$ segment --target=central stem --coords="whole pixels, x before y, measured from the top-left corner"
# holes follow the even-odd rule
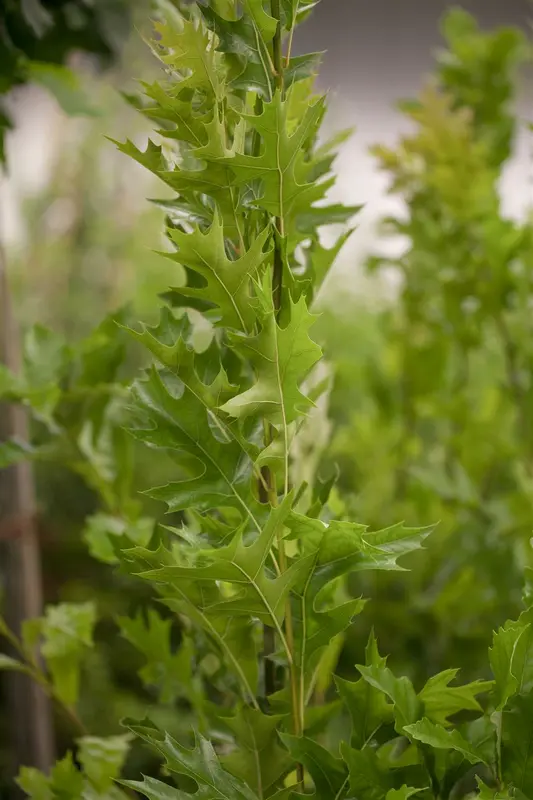
[[[287,600],[284,626],[286,639],[291,658],[288,666],[289,674],[293,728],[295,736],[302,736],[304,727],[299,702],[298,672],[295,660],[294,631],[290,596]],[[284,221],[281,215],[275,219],[275,237],[272,290],[274,307],[277,320],[279,320],[282,304],[283,270],[283,260],[282,241],[285,236]],[[277,20],[277,27],[273,42],[273,63],[277,88],[283,100],[284,90],[284,83],[282,45],[282,34],[280,0],[271,0],[271,13],[273,18]],[[280,572],[285,572],[288,568],[282,526],[278,532],[278,547]],[[270,495],[271,503],[277,503],[277,494],[274,477],[270,472],[269,479]],[[304,770],[302,764],[297,764],[297,781],[303,788],[304,778]],[[286,476],[284,491],[287,491],[288,476]],[[271,439],[271,435],[267,432],[267,438]]]
[[[273,42],[273,62],[275,73],[274,75],[277,88],[283,99],[284,91],[284,71],[282,46],[280,0],[271,0],[271,9],[272,17],[277,20],[277,27]],[[283,217],[276,217],[275,223],[276,231],[276,241],[274,254],[273,287],[274,304],[278,315],[281,307],[282,291],[283,265],[283,260],[281,244],[280,240],[284,238],[285,234]]]

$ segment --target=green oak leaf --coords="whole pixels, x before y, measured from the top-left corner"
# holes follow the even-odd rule
[[[225,614],[213,614],[213,607],[227,598],[217,582],[203,583],[181,579],[170,583],[156,583],[156,588],[161,597],[161,601],[175,613],[188,618],[200,630],[206,634],[223,661],[239,682],[240,694],[244,694],[245,699],[255,705],[256,692],[258,677],[258,647],[257,626],[255,621],[241,616],[229,617]],[[187,554],[181,555],[180,550],[174,545],[171,552],[162,546],[155,550],[148,550],[144,548],[133,548],[121,552],[122,566],[130,575],[146,572],[147,568],[159,568],[164,564],[171,566],[187,558]]]
[[[215,308],[216,324],[245,332],[251,331],[255,321],[255,315],[251,300],[251,279],[259,277],[262,266],[272,253],[272,248],[264,250],[269,234],[268,226],[255,239],[249,250],[243,253],[240,258],[233,260],[226,257],[223,224],[217,212],[210,228],[204,233],[197,227],[190,233],[184,233],[178,230],[172,230],[170,234],[178,252],[172,257],[183,266],[189,276],[192,270],[196,277],[185,286],[173,290],[188,298],[201,298],[206,295]],[[197,286],[198,278],[203,281],[204,286]]]
[[[489,650],[489,660],[495,680],[496,710],[501,711],[511,697],[521,690],[523,680],[527,662],[527,657],[531,644],[531,624],[524,616],[515,622],[508,621],[505,625],[494,632],[492,646]]]
[[[375,659],[369,666],[356,665],[363,678],[372,686],[385,694],[392,701],[396,730],[400,735],[409,730],[409,726],[419,720],[423,709],[422,703],[418,697],[410,680],[404,676],[397,678],[389,668],[385,666],[382,659]]]
[[[265,82],[265,76],[263,66],[249,59],[242,71],[236,70],[230,80],[231,87],[236,91],[255,91],[270,102],[273,96],[271,85]],[[284,71],[286,83],[292,87],[298,82],[315,76],[323,56],[320,51],[291,57]]]
[[[261,330],[257,335],[247,337],[236,334],[232,337],[232,342],[239,353],[250,362],[255,371],[256,381],[250,388],[227,401],[220,409],[237,418],[244,418],[253,414],[259,414],[265,419],[287,431],[287,426],[310,407],[311,402],[301,391],[299,386],[314,364],[320,359],[321,349],[309,336],[308,331],[316,319],[308,310],[303,296],[296,303],[290,302],[290,319],[284,328],[277,323],[271,292],[268,286],[261,286],[259,293]]]
[[[115,781],[120,775],[130,748],[131,734],[124,734],[104,738],[93,736],[84,736],[77,740],[78,748],[77,757],[84,772],[91,784],[98,792],[105,793],[112,789]]]
[[[521,792],[527,797],[531,796],[533,789],[533,700],[531,695],[522,695],[513,698],[502,714],[502,735],[501,760],[503,777],[506,784]]]
[[[339,694],[348,710],[352,723],[351,745],[359,751],[370,741],[381,725],[391,722],[393,718],[393,708],[386,700],[384,693],[362,677],[354,683],[336,676],[335,681]],[[371,632],[365,651],[367,667],[374,665],[381,670],[386,667],[386,659],[380,656],[377,647],[377,641]]]
[[[194,147],[201,147],[207,144],[207,134],[206,125],[213,117],[212,110],[198,111],[189,100],[176,95],[173,84],[169,81],[156,81],[149,83],[142,81],[143,95],[139,110],[147,117],[165,126],[157,131],[160,136],[188,144]],[[162,170],[167,168],[166,162],[161,166]]]
[[[293,591],[299,600],[293,613],[293,619],[298,638],[295,647],[295,658],[302,671],[302,678],[305,682],[307,691],[312,691],[320,666],[320,660],[331,641],[349,627],[354,617],[361,613],[366,603],[364,599],[345,600],[343,596],[337,597],[337,586],[333,584],[331,592],[321,590],[319,602],[314,593],[317,585],[313,579],[313,558],[308,556],[306,568],[304,558],[302,562],[302,573]]]
[[[233,238],[242,238],[242,211],[237,189],[233,186],[233,176],[229,166],[222,162],[221,158],[209,154],[220,153],[220,126],[201,123],[204,131],[205,144],[198,148],[198,158],[194,158],[196,150],[190,151],[188,161],[176,167],[165,157],[161,146],[149,141],[144,152],[128,139],[124,143],[111,139],[120,151],[132,158],[157,176],[178,193],[181,201],[166,201],[170,211],[181,208],[192,209],[193,214],[185,213],[187,221],[195,217],[204,224],[207,219],[210,223],[213,218],[213,209],[199,199],[203,194],[214,200],[222,217],[225,231]],[[190,307],[199,302],[197,298],[189,297],[188,302]],[[173,258],[166,251],[161,254]]]
[[[346,522],[332,521],[328,524],[292,511],[285,523],[290,532],[288,538],[298,539],[302,550],[300,579],[294,587],[294,593],[299,596],[300,602],[296,604],[295,619],[298,629],[305,630],[305,640],[298,639],[297,656],[305,672],[314,669],[317,657],[332,637],[343,631],[364,607],[364,600],[342,599],[335,596],[336,581],[351,572],[363,570],[388,570],[403,569],[397,563],[398,558],[420,547],[421,543],[428,534],[428,530],[408,529],[401,525],[372,533],[367,532],[366,526]]]
[[[476,699],[476,695],[489,691],[494,683],[490,681],[477,681],[461,686],[449,686],[450,682],[455,679],[459,670],[455,669],[449,669],[429,678],[419,695],[424,705],[424,714],[427,718],[444,726],[448,724],[448,717],[462,710],[481,711],[481,707]]]
[[[188,638],[183,638],[176,653],[172,650],[171,639],[172,619],[161,617],[155,609],[149,608],[145,617],[139,612],[134,618],[120,617],[118,623],[122,634],[145,658],[147,663],[140,669],[139,674],[145,685],[158,687],[160,701],[164,704],[174,702],[177,698],[191,696],[192,668],[192,658],[191,643]]]
[[[78,697],[81,666],[88,650],[93,644],[93,631],[96,620],[96,609],[93,602],[79,603],[63,603],[46,608],[45,615],[40,621],[40,630],[43,640],[42,653],[52,677],[55,692],[60,700],[68,707],[75,706]]]
[[[193,779],[198,784],[198,791],[195,796],[200,800],[257,800],[257,796],[246,784],[223,769],[211,743],[202,736],[197,734],[194,749],[189,749],[184,747],[167,733],[163,733],[148,720],[141,721],[125,720],[123,724],[137,736],[145,741],[165,759],[165,766],[170,772],[183,775]]]
[[[405,733],[411,738],[437,749],[454,750],[458,752],[468,761],[472,764],[480,763],[487,763],[483,754],[479,751],[464,738],[458,730],[449,730],[438,724],[432,722],[426,718],[424,718],[404,727]]]
[[[512,788],[510,791],[505,789],[501,790],[496,788],[491,788],[484,783],[477,775],[476,777],[479,791],[477,796],[481,800],[511,800],[515,796]]]
[[[252,614],[268,625],[275,627],[282,640],[285,641],[281,626],[286,611],[286,599],[291,587],[298,578],[302,568],[300,564],[275,577],[270,577],[267,573],[265,567],[269,554],[292,504],[292,495],[288,494],[277,508],[272,509],[267,522],[262,531],[251,544],[246,545],[243,540],[244,529],[238,530],[229,544],[223,547],[199,550],[195,553],[193,563],[189,565],[171,565],[140,573],[141,577],[149,580],[172,584],[184,580],[199,582],[226,582],[236,585],[236,596],[210,606],[210,612],[215,614],[246,615]]]
[[[171,596],[164,596],[161,601],[175,612],[185,614],[197,627],[205,632],[228,667],[238,680],[241,688],[240,695],[253,704],[255,709],[258,678],[258,654],[259,650],[256,626],[254,621],[240,616],[230,617],[223,613],[217,615],[210,608],[208,612],[202,608],[204,590],[196,587],[199,597],[181,584],[172,587]],[[214,603],[223,599],[218,595]]]
[[[287,30],[292,30],[296,25],[305,20],[305,19],[311,12],[314,7],[318,5],[319,0],[281,0],[281,4],[284,17],[284,23]]]
[[[214,338],[208,349],[199,354],[192,343],[193,329],[186,313],[177,319],[172,310],[164,307],[161,311],[160,320],[157,326],[150,327],[144,326],[141,331],[126,329],[136,340],[149,349],[158,361],[176,375],[187,388],[205,407],[211,427],[219,430],[222,439],[230,440],[237,438],[237,432],[218,411],[218,406],[228,398],[234,395],[236,387],[232,386],[221,362],[223,354]],[[240,438],[240,443],[245,450],[250,449],[249,444]]]
[[[382,766],[375,751],[368,748],[364,750],[357,750],[350,747],[345,743],[341,743],[341,753],[343,758],[348,766],[350,787],[353,795],[361,800],[382,800],[392,787],[392,774]]]
[[[299,232],[299,239],[304,239],[305,235],[316,234],[316,229],[335,224],[346,224],[361,210],[362,206],[347,206],[339,204],[322,204],[319,206],[312,206],[303,211],[303,209],[298,212],[295,223],[296,227]]]
[[[287,133],[288,113],[288,99],[283,100],[277,90],[272,101],[263,103],[263,112],[258,115],[244,115],[243,117],[262,138],[262,153],[257,156],[235,152],[221,161],[234,172],[236,185],[261,180],[263,188],[261,196],[254,201],[272,216],[281,219],[287,229],[298,214],[306,211],[317,201],[323,198],[332,181],[318,183],[308,182],[310,166],[304,159],[303,149],[307,142],[315,137],[325,109],[323,97],[318,99],[309,107],[291,136]]]
[[[291,765],[291,760],[286,751],[279,746],[278,727],[284,718],[280,715],[268,715],[244,705],[234,716],[224,718],[223,722],[230,730],[235,738],[235,750],[229,754],[221,757],[221,764],[225,769],[248,785],[259,797],[270,794],[274,785],[288,770]]]
[[[146,380],[135,384],[133,388],[135,420],[131,429],[135,436],[153,447],[165,449],[179,457],[179,463],[187,469],[191,477],[151,490],[150,495],[167,503],[170,512],[194,506],[199,512],[222,506],[236,509],[240,514],[249,519],[257,530],[261,528],[259,506],[252,493],[252,460],[236,440],[221,434],[220,429],[211,425],[205,402],[173,374],[159,372],[152,367]]]
[[[298,737],[287,734],[280,734],[281,739],[296,762],[303,764],[312,778],[315,788],[315,797],[319,800],[325,800],[336,797],[338,793],[347,782],[347,770],[345,764],[341,759],[334,756],[326,749],[312,739],[304,736]]]
[[[84,780],[82,773],[76,768],[71,753],[67,753],[67,755],[53,766],[49,777],[33,767],[22,767],[17,778],[17,783],[24,792],[33,800],[55,800],[59,798],[66,800],[76,800],[83,796]]]
[[[157,175],[166,172],[168,168],[168,163],[163,153],[161,145],[156,145],[153,141],[149,139],[144,151],[141,150],[132,142],[128,139],[124,143],[111,138],[109,140],[116,145],[118,150],[136,161],[150,171]]]
[[[380,570],[391,571],[401,571],[406,569],[397,563],[399,558],[421,548],[423,542],[431,532],[432,528],[406,528],[402,522],[380,531],[368,531],[366,525],[344,521],[331,520],[328,525],[323,521],[292,512],[285,523],[291,532],[290,538],[298,539],[301,543],[304,553],[317,553],[316,569],[315,574],[324,586],[330,580],[352,571]]]
[[[339,253],[355,229],[353,228],[340,234],[335,243],[329,248],[322,246],[317,240],[309,251],[309,260],[310,264],[309,275],[310,281],[313,288],[313,296],[316,297]]]
[[[142,518],[135,520],[127,520],[106,514],[99,513],[87,518],[82,535],[92,557],[104,563],[114,564],[118,561],[113,540],[128,540],[133,544],[144,546],[148,545],[152,535],[155,522],[149,518]]]
[[[421,788],[417,788],[409,787],[404,784],[398,789],[392,789],[388,791],[385,800],[407,800],[411,797],[425,790],[428,787]]]
[[[156,22],[154,26],[157,36],[156,53],[162,62],[173,70],[176,76],[182,75],[178,82],[181,94],[185,90],[193,90],[200,93],[213,103],[223,100],[225,90],[226,68],[223,56],[216,48],[212,33],[206,27],[198,15],[189,20],[181,14],[178,20],[175,16],[172,21]]]
[[[231,16],[226,17],[220,14],[208,4],[200,8],[209,26],[216,34],[219,40],[218,47],[226,54],[230,54],[239,61],[240,66],[236,68],[230,84],[236,88],[241,85],[259,90],[267,98],[271,98],[274,90],[274,78],[271,66],[270,45],[277,29],[277,21],[265,12],[262,0],[244,0],[241,16],[235,19]]]
[[[124,780],[120,781],[121,785],[138,792],[150,800],[190,800],[191,796],[190,792],[185,792],[152,777],[143,776],[143,781],[131,780]],[[202,797],[201,791],[196,793],[198,800]],[[205,798],[210,796],[204,793]]]

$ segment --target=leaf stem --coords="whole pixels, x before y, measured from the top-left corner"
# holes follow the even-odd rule
[[[337,793],[335,797],[335,800],[340,800],[345,792],[349,780],[349,776],[347,776],[343,782]]]
[[[274,256],[273,287],[274,305],[278,316],[281,308],[282,292],[283,262],[283,257],[280,239],[283,239],[285,235],[283,215],[275,219],[276,237]],[[282,51],[282,39],[280,5],[280,0],[271,0],[271,9],[272,17],[277,20],[277,27],[273,42],[273,61],[276,84],[278,89],[283,99],[284,91],[284,69]]]
[[[21,657],[23,665],[27,675],[44,690],[49,697],[54,700],[78,731],[83,735],[87,735],[88,731],[74,708],[64,703],[45,673],[40,667],[35,654],[27,650],[18,638],[4,622],[1,627],[1,635],[8,641]]]
[[[295,647],[294,630],[290,597],[287,599],[284,628],[290,657],[289,664],[289,674],[292,714],[294,734],[298,736],[303,736],[303,722],[300,705],[298,670],[294,657]],[[276,318],[279,319],[282,306],[283,262],[282,241],[285,236],[283,213],[275,221],[275,239],[272,290],[273,294],[273,301]],[[280,0],[271,0],[271,16],[277,20],[277,27],[273,42],[273,59],[276,84],[283,100],[284,92],[284,69],[282,49],[282,32]],[[278,543],[279,563],[282,574],[287,570],[287,560],[283,535],[283,526],[278,532]],[[304,769],[302,764],[298,763],[296,768],[298,784],[303,787],[304,781]],[[271,503],[277,503],[277,494],[272,475],[270,483],[271,489]],[[286,467],[284,486],[285,495],[288,489],[288,471]],[[285,460],[288,465],[287,439],[285,435]]]
[[[287,50],[285,61],[285,67],[288,68],[290,64],[294,33],[296,26],[296,20],[298,12],[299,6],[299,0],[297,0],[296,8],[293,14],[289,34]]]
[[[278,89],[283,93],[284,85],[284,71],[282,51],[281,13],[280,0],[271,0],[271,14],[273,18],[277,20],[277,29],[273,41],[273,57],[274,75]]]

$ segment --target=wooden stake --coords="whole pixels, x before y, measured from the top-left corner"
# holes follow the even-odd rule
[[[39,545],[36,526],[36,507],[33,471],[30,462],[22,462],[0,472],[0,526],[3,519],[12,521],[6,528],[9,532],[2,544],[3,557],[0,566],[3,576],[6,619],[11,629],[19,636],[22,622],[26,619],[41,616],[43,609],[42,580]],[[34,766],[48,773],[54,759],[54,743],[51,704],[43,690],[27,676],[16,673],[4,673],[9,712],[9,733],[15,762],[13,766],[15,774],[22,765]],[[4,253],[0,245],[0,354],[3,362],[12,372],[19,373],[21,364],[19,332],[13,314],[7,278]],[[5,404],[0,409],[0,432],[3,438],[15,437],[28,442],[29,431],[28,414],[21,405]]]

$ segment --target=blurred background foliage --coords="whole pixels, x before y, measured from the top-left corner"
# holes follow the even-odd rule
[[[502,216],[498,188],[518,124],[513,109],[516,68],[530,58],[529,45],[518,29],[502,29],[483,34],[469,15],[455,10],[442,22],[447,49],[438,59],[432,79],[416,98],[401,104],[412,130],[393,148],[375,147],[375,156],[405,208],[401,216],[383,220],[382,238],[401,237],[402,254],[393,259],[375,255],[363,266],[368,283],[363,299],[344,292],[334,273],[319,304],[323,314],[316,326],[328,357],[331,386],[328,403],[319,405],[296,451],[304,477],[313,462],[325,479],[338,467],[339,477],[330,502],[330,512],[382,528],[401,519],[412,525],[439,523],[424,552],[411,559],[411,573],[354,580],[350,591],[372,598],[345,640],[330,652],[322,688],[327,693],[331,669],[347,674],[359,662],[371,626],[396,670],[410,675],[417,684],[439,670],[460,664],[464,680],[482,676],[492,629],[518,611],[524,565],[531,564],[533,485],[533,229],[531,221],[516,222]],[[117,152],[104,136],[146,142],[147,124],[116,92],[129,87],[133,75],[151,73],[150,54],[131,33],[103,82],[92,62],[77,61],[75,90],[58,94],[67,111],[73,96],[90,98],[90,115],[68,120],[59,113],[50,181],[22,207],[25,236],[5,248],[18,319],[26,336],[25,369],[34,394],[19,385],[8,388],[32,408],[47,602],[95,600],[99,613],[96,643],[84,662],[80,712],[88,728],[103,736],[117,732],[120,717],[142,715],[147,703],[157,706],[151,717],[171,731],[187,724],[187,680],[164,698],[137,674],[144,664],[116,619],[151,607],[141,585],[113,572],[113,535],[137,541],[150,534],[163,509],[138,494],[145,486],[165,482],[174,467],[133,444],[120,429],[128,381],[141,364],[139,352],[126,334],[117,340],[115,319],[126,325],[154,321],[160,294],[181,279],[176,264],[160,255],[163,208],[144,199],[164,196],[164,190]],[[63,64],[65,53],[50,39],[30,32],[46,20],[14,19],[17,3],[8,1],[0,16],[2,35],[9,35],[12,81],[3,91],[28,78],[31,63],[47,59]],[[81,47],[109,59],[118,41],[93,43],[90,35]],[[113,14],[124,23],[119,3],[95,3],[90,14]],[[134,772],[149,770],[146,753],[133,749]],[[60,747],[67,746],[74,732],[60,719]],[[216,676],[216,666],[197,655],[197,669]],[[398,292],[382,291],[391,273],[397,277]],[[72,19],[58,3],[59,29]],[[153,635],[165,653],[167,629]],[[4,754],[9,750],[9,730],[1,726]],[[179,642],[180,631],[171,629],[171,642]],[[369,290],[377,302],[365,303]]]
[[[531,379],[532,222],[516,222],[502,216],[498,185],[519,124],[513,113],[517,66],[530,58],[528,44],[518,30],[504,28],[482,35],[472,17],[456,9],[442,21],[447,50],[438,58],[434,75],[417,99],[400,104],[412,129],[394,148],[374,147],[374,153],[390,180],[390,191],[405,200],[404,214],[383,220],[381,235],[402,237],[402,255],[393,259],[375,255],[368,260],[365,271],[372,276],[391,269],[400,277],[398,299],[375,314],[358,307],[339,320],[328,314],[323,325],[336,376],[330,407],[335,429],[327,459],[337,460],[340,468],[339,492],[345,513],[378,527],[403,518],[410,524],[439,523],[426,553],[417,560],[408,576],[375,578],[365,591],[377,600],[370,604],[363,623],[373,627],[400,667],[418,681],[449,663],[460,663],[465,675],[478,674],[491,629],[516,611],[523,565],[530,563],[533,387]],[[348,665],[361,656],[359,636],[344,657]]]

